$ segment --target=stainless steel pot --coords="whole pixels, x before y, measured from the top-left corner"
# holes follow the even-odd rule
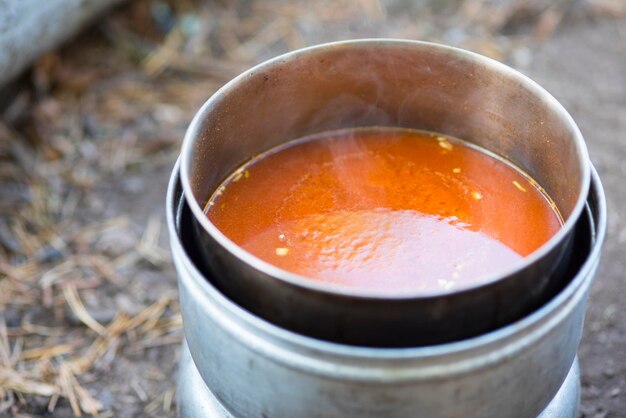
[[[181,179],[187,202],[194,216],[196,236],[203,254],[199,268],[216,279],[214,284],[232,300],[259,316],[288,329],[330,341],[369,346],[410,346],[443,343],[484,333],[523,317],[554,295],[564,285],[558,280],[568,261],[573,229],[584,207],[589,185],[589,165],[585,144],[577,127],[563,107],[537,84],[503,64],[464,50],[429,43],[393,40],[362,40],[328,44],[296,51],[268,61],[240,75],[212,96],[197,114],[186,135],[181,156]],[[220,232],[205,216],[202,208],[223,179],[249,158],[279,144],[309,134],[343,128],[373,125],[423,129],[444,133],[476,143],[514,162],[541,184],[556,203],[565,219],[565,226],[542,247],[508,270],[486,278],[482,285],[441,293],[387,296],[316,282],[274,267],[242,249]]]
[[[573,254],[565,277],[566,285],[555,297],[526,317],[500,329],[471,339],[435,346],[411,348],[366,348],[330,343],[287,331],[252,314],[229,299],[213,285],[217,278],[204,276],[195,264],[203,255],[198,249],[190,227],[193,217],[182,195],[177,166],[169,186],[167,213],[171,247],[178,275],[185,334],[193,360],[204,382],[223,407],[234,417],[349,417],[482,417],[517,418],[536,417],[558,390],[572,365],[581,336],[588,291],[597,268],[606,230],[606,205],[602,186],[595,170],[585,213],[577,223]]]

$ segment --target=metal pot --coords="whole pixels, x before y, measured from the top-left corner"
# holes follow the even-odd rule
[[[574,227],[584,207],[589,187],[589,166],[586,148],[579,130],[564,108],[551,96],[531,80],[500,63],[464,50],[429,43],[393,40],[362,40],[327,44],[292,52],[257,66],[231,81],[205,103],[187,130],[181,156],[181,180],[187,202],[193,214],[196,237],[202,256],[199,267],[206,275],[212,275],[219,290],[251,312],[289,330],[335,342],[374,346],[408,346],[436,344],[473,336],[501,327],[530,313],[562,288],[562,272],[569,260]],[[277,268],[248,253],[223,235],[204,215],[203,208],[212,193],[226,176],[254,155],[295,138],[319,132],[359,126],[387,126],[432,130],[464,139],[488,149],[513,162],[540,183],[556,203],[565,220],[563,228],[542,247],[506,271],[485,278],[485,283],[448,292],[389,296],[317,282]]]
[[[606,205],[602,186],[595,170],[585,212],[577,223],[572,258],[564,278],[566,285],[555,297],[523,319],[489,333],[471,339],[435,346],[411,348],[366,348],[330,343],[287,331],[252,314],[229,299],[215,287],[216,277],[203,275],[196,264],[203,257],[190,228],[194,218],[183,197],[176,166],[169,188],[167,212],[171,246],[178,275],[185,334],[194,363],[206,385],[229,415],[235,417],[386,417],[458,417],[462,416],[491,417],[536,417],[554,396],[572,366],[582,332],[587,295],[598,265],[606,228]]]

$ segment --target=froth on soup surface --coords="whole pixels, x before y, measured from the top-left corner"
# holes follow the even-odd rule
[[[218,229],[239,246],[268,263],[313,280],[390,294],[449,291],[479,283],[489,275],[504,270],[545,243],[563,224],[553,204],[534,181],[510,164],[474,146],[456,139],[420,131],[384,129],[357,129],[328,133],[291,142],[256,157],[235,171],[215,192],[206,207],[207,216]]]

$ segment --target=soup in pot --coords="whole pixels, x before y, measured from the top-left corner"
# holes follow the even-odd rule
[[[509,162],[471,143],[430,132],[387,128],[361,128],[321,134],[293,141],[254,157],[229,176],[211,197],[206,208],[206,215],[223,234],[242,248],[268,263],[311,280],[388,294],[449,291],[478,284],[509,268],[550,239],[563,224],[557,208],[536,181]]]

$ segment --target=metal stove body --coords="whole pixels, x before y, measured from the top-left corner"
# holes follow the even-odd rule
[[[177,409],[179,418],[237,418],[230,414],[206,386],[193,362],[187,344],[183,343],[181,354],[177,384]],[[545,409],[541,412],[537,418],[574,418],[578,416],[580,397],[580,373],[578,360],[576,359],[561,387]],[[302,416],[307,416],[303,412]]]

